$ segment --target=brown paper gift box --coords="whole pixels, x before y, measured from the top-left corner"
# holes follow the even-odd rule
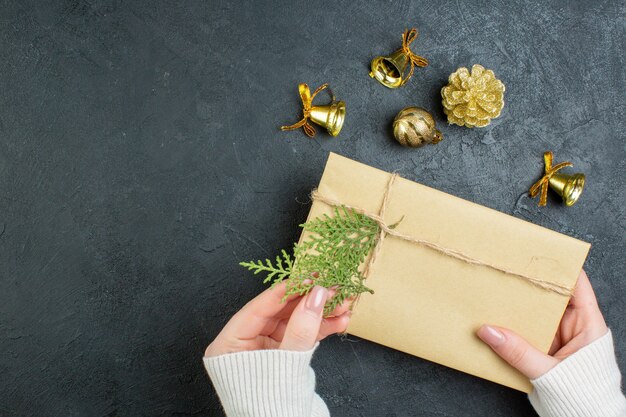
[[[503,361],[474,335],[481,324],[493,324],[512,329],[542,351],[548,351],[570,297],[535,286],[516,275],[509,275],[487,266],[470,264],[427,247],[388,235],[384,240],[367,278],[367,284],[375,293],[362,295],[355,307],[347,333],[525,392],[532,390],[529,380]],[[587,243],[402,178],[397,178],[390,189],[383,221],[390,225],[405,216],[395,230],[462,253],[476,260],[531,277],[573,289],[590,247]],[[391,174],[331,153],[317,191],[327,198],[373,213],[379,213]],[[315,199],[309,214],[309,220],[325,213],[332,214],[334,208]]]

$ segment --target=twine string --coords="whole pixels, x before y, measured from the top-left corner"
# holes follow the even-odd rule
[[[428,61],[427,59],[412,52],[410,48],[410,44],[417,38],[418,34],[418,30],[414,28],[410,30],[406,29],[402,36],[402,50],[404,54],[409,58],[410,68],[409,72],[402,82],[403,86],[413,75],[415,66],[424,67],[428,65]]]
[[[545,206],[547,202],[547,198],[549,182],[553,175],[564,167],[570,167],[574,165],[570,162],[563,162],[552,167],[553,159],[553,153],[550,151],[544,152],[545,172],[544,176],[531,187],[529,191],[530,196],[533,198],[540,192],[541,192],[540,200],[537,206]]]
[[[367,278],[372,267],[382,247],[382,244],[386,235],[391,228],[387,227],[383,219],[393,184],[398,175],[397,173],[392,173],[387,185],[379,212],[376,219],[369,217],[378,223],[380,227],[376,238],[376,243],[368,260],[364,269],[363,277]]]
[[[487,262],[476,259],[458,250],[447,248],[430,241],[407,235],[395,230],[395,225],[390,226],[385,223],[384,216],[393,184],[399,174],[393,173],[388,182],[381,207],[378,213],[371,213],[359,207],[351,206],[330,198],[321,194],[317,189],[312,192],[311,196],[312,200],[316,200],[333,207],[344,207],[369,218],[376,222],[379,226],[379,232],[376,238],[377,240],[374,248],[370,256],[365,265],[363,275],[365,279],[368,276],[375,261],[380,252],[385,236],[389,235],[402,240],[429,248],[442,254],[462,261],[466,263],[489,268],[523,280],[535,286],[551,292],[566,296],[571,296],[573,292],[571,288],[548,281],[515,272],[516,271]]]
[[[299,92],[303,105],[303,118],[296,123],[288,126],[281,126],[281,131],[294,130],[302,127],[306,135],[312,138],[316,135],[316,130],[310,122],[309,124],[309,120],[311,113],[312,101],[318,93],[329,87],[328,83],[323,84],[319,87],[311,94],[309,86],[305,83],[299,84]],[[328,90],[333,102],[336,100],[330,88]]]

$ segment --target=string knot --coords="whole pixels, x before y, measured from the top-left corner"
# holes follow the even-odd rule
[[[409,60],[410,65],[410,69],[408,74],[406,78],[402,81],[402,85],[406,83],[413,75],[415,66],[425,67],[429,64],[427,59],[412,52],[410,48],[410,44],[417,38],[418,34],[418,30],[414,28],[410,30],[406,29],[402,36],[402,50]]]
[[[312,138],[316,133],[315,129],[309,122],[311,114],[312,102],[317,94],[329,87],[328,82],[319,87],[311,94],[309,86],[305,83],[301,83],[299,86],[299,92],[303,106],[303,118],[295,124],[287,126],[281,126],[281,131],[294,130],[302,127],[306,135]],[[329,90],[333,103],[336,100],[329,88]]]
[[[533,198],[541,191],[541,194],[538,206],[545,206],[547,202],[548,185],[550,180],[553,175],[563,168],[574,165],[570,162],[562,162],[552,167],[553,159],[553,154],[550,150],[544,153],[545,171],[544,176],[531,187],[529,191],[530,196]]]

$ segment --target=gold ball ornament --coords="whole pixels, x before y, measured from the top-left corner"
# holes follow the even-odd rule
[[[393,131],[395,139],[403,146],[414,147],[419,147],[427,143],[433,144],[437,143],[443,139],[441,132],[435,128],[435,122],[431,114],[427,111],[418,107],[409,107],[400,111],[395,118],[393,124]]]
[[[499,117],[504,104],[503,98],[505,89],[504,84],[496,78],[493,70],[487,70],[482,66],[475,63],[470,71],[463,66],[449,76],[449,84],[441,89],[443,107],[449,123],[469,127],[483,127],[489,125],[492,119]]]

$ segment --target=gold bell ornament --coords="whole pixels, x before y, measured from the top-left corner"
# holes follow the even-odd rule
[[[402,36],[402,48],[387,56],[379,56],[373,59],[371,63],[371,68],[370,77],[377,79],[380,83],[389,88],[397,88],[403,85],[412,77],[415,66],[424,67],[428,66],[428,59],[415,54],[410,49],[410,44],[418,37],[418,32],[415,28],[410,30],[406,29]],[[410,67],[408,74],[404,75],[407,67]]]
[[[431,114],[423,108],[417,107],[407,107],[399,112],[395,118],[393,124],[393,133],[395,138],[401,145],[411,147],[419,147],[427,143],[431,144],[435,144],[443,139],[441,132],[435,128],[435,122]]]
[[[449,84],[441,89],[443,107],[449,123],[471,128],[488,126],[491,120],[500,116],[504,103],[503,99],[505,88],[504,84],[494,76],[494,72],[476,64],[472,66],[471,72],[465,67],[460,68],[449,76]]]
[[[306,135],[310,137],[314,137],[316,133],[315,129],[309,122],[309,120],[320,126],[325,127],[331,136],[337,136],[342,128],[345,118],[346,109],[344,101],[336,101],[334,96],[331,91],[331,103],[327,105],[313,106],[312,102],[317,94],[328,87],[327,83],[322,85],[311,94],[309,87],[305,82],[299,85],[299,92],[303,105],[303,118],[298,122],[289,126],[281,126],[281,131],[294,130],[302,127]]]
[[[564,167],[573,166],[572,162],[562,162],[552,167],[553,155],[551,151],[544,152],[545,172],[543,177],[532,186],[529,192],[530,196],[534,198],[541,191],[539,206],[545,206],[547,202],[547,198],[548,186],[561,196],[566,206],[572,206],[578,199],[582,193],[585,182],[585,175],[581,173],[571,174],[556,173]]]

